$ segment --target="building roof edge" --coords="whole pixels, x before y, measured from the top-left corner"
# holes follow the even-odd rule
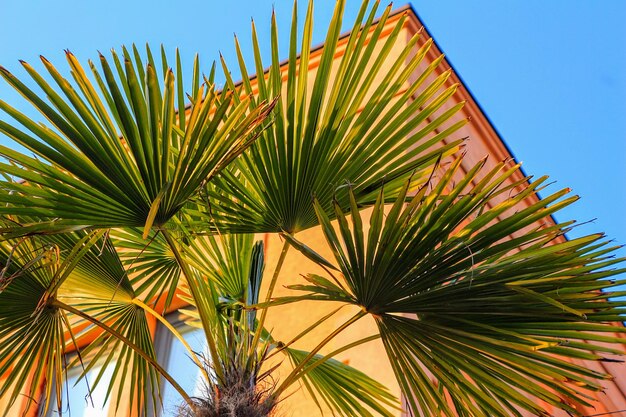
[[[476,105],[504,146],[509,155],[513,158],[514,161],[518,162],[518,160],[510,147],[503,138],[500,132],[495,125],[468,85],[446,54],[443,58],[450,67],[465,89],[466,89],[472,100]],[[426,34],[432,39],[434,44],[442,54],[443,50],[435,37],[432,36],[431,32],[421,18],[411,3],[408,3],[392,12],[392,15],[396,15],[407,11],[411,13],[416,20],[423,28]],[[521,171],[526,176],[523,167],[520,167]]]

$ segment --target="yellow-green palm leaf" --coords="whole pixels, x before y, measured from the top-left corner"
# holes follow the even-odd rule
[[[343,56],[337,63],[334,58],[340,35],[345,1],[338,0],[314,77],[309,80],[309,67],[312,63],[311,45],[313,2],[309,3],[301,42],[297,40],[298,18],[295,5],[292,20],[288,65],[279,62],[276,20],[272,18],[271,31],[272,43],[270,69],[265,71],[254,27],[252,36],[256,77],[250,82],[246,63],[237,44],[243,91],[254,95],[250,105],[279,96],[271,126],[263,132],[262,137],[229,168],[216,177],[206,190],[212,205],[209,215],[213,218],[212,228],[236,233],[273,232],[294,233],[318,224],[311,202],[314,196],[328,210],[338,189],[351,185],[360,206],[373,203],[378,189],[384,182],[390,197],[412,173],[433,165],[440,155],[453,152],[462,140],[451,137],[466,121],[450,122],[463,103],[449,105],[457,86],[446,84],[450,71],[435,76],[441,57],[418,71],[432,43],[428,41],[418,47],[420,36],[416,35],[405,45],[399,47],[405,15],[394,23],[388,37],[384,31],[392,6],[386,8],[375,24],[378,3],[368,12],[368,1],[364,1],[347,42]],[[236,88],[227,66],[223,63],[228,88]],[[349,201],[341,199],[341,206],[346,209]],[[394,56],[394,46],[402,50]],[[381,51],[375,51],[376,45],[382,45]]]
[[[330,300],[357,304],[374,317],[397,378],[412,409],[422,415],[503,416],[520,415],[516,407],[528,410],[537,415],[548,415],[536,399],[577,415],[575,404],[590,404],[586,392],[603,390],[598,380],[609,376],[572,363],[566,359],[605,360],[606,355],[623,353],[603,342],[625,343],[613,334],[625,330],[611,324],[623,320],[624,303],[613,299],[623,293],[605,291],[625,281],[608,279],[624,270],[606,269],[623,261],[610,256],[614,249],[599,234],[568,240],[563,238],[572,222],[555,226],[550,215],[575,201],[576,197],[564,198],[569,190],[562,190],[527,206],[519,205],[546,182],[545,176],[528,186],[527,179],[513,180],[517,167],[507,168],[503,162],[487,172],[480,163],[459,179],[460,159],[439,180],[425,185],[405,204],[408,183],[392,207],[385,211],[383,192],[379,196],[366,234],[360,213],[353,209],[351,222],[338,203],[334,205],[334,215],[338,220],[338,227],[333,227],[322,205],[316,202],[316,211],[344,282],[334,283],[321,277],[309,276],[310,284],[291,287],[309,293],[283,301],[293,302],[302,299]],[[318,256],[307,249],[302,252],[315,261]],[[349,192],[353,208],[356,204],[355,195]]]
[[[216,90],[212,82],[213,70],[206,81],[201,79],[198,62],[195,63],[191,90],[188,95],[183,89],[182,66],[177,55],[176,71],[170,69],[163,53],[161,72],[156,66],[149,48],[145,65],[136,47],[132,54],[124,47],[122,57],[112,51],[112,62],[100,54],[101,71],[90,61],[91,78],[72,54],[66,52],[73,82],[63,77],[55,67],[43,57],[43,63],[52,83],[27,63],[22,64],[40,91],[34,90],[4,68],[0,68],[0,75],[28,101],[48,122],[41,125],[0,99],[0,107],[13,121],[0,120],[0,131],[30,151],[33,156],[0,145],[0,155],[8,161],[0,163],[0,171],[26,182],[0,181],[0,213],[7,215],[36,216],[42,220],[36,225],[7,225],[0,230],[6,236],[35,232],[66,231],[86,227],[134,226],[145,228],[145,235],[151,227],[164,224],[195,194],[199,187],[218,173],[253,142],[272,105],[265,101],[252,106],[233,89]],[[189,108],[184,108],[188,96],[191,101]]]

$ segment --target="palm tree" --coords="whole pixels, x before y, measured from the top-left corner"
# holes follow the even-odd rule
[[[253,24],[255,83],[251,82],[243,54],[235,42],[243,82],[235,84],[225,61],[220,62],[226,81],[222,89],[215,88],[216,66],[202,76],[197,57],[189,86],[184,83],[181,59],[177,54],[172,70],[163,49],[159,65],[148,47],[143,57],[136,46],[100,59],[100,69],[89,61],[90,76],[71,53],[67,53],[73,83],[42,57],[47,76],[22,63],[32,80],[28,85],[1,67],[0,75],[45,117],[47,124],[38,123],[0,99],[0,109],[13,120],[0,122],[0,131],[27,149],[30,155],[1,145],[1,205],[0,347],[0,396],[14,402],[23,394],[44,413],[51,407],[61,413],[68,368],[79,367],[82,379],[99,364],[104,363],[92,385],[104,385],[118,408],[125,397],[136,412],[160,407],[162,377],[182,396],[180,416],[269,416],[299,386],[336,415],[395,415],[401,404],[383,384],[335,358],[344,351],[380,339],[409,409],[419,415],[471,416],[548,415],[542,403],[576,414],[608,375],[567,362],[571,358],[602,361],[622,352],[619,348],[623,305],[607,290],[625,282],[611,277],[623,271],[602,234],[564,240],[574,222],[555,224],[550,216],[575,201],[564,189],[527,205],[520,205],[545,187],[545,176],[533,182],[505,162],[488,169],[483,160],[463,175],[458,130],[465,122],[451,122],[462,105],[450,102],[456,86],[444,88],[450,72],[435,76],[441,58],[425,63],[430,41],[418,47],[419,33],[397,55],[391,54],[405,22],[400,17],[389,34],[382,34],[392,6],[378,16],[377,5],[364,1],[338,64],[335,60],[345,1],[338,0],[312,86],[308,86],[313,7],[310,1],[300,42],[295,4],[287,65],[279,63],[276,20],[272,19],[271,64],[266,72]],[[203,375],[204,393],[193,396],[158,362],[149,321],[158,320],[184,347]],[[303,301],[339,305],[288,340],[281,340],[265,319],[276,307]],[[286,281],[293,293],[287,297],[274,294],[291,247],[324,270]],[[194,351],[164,314],[183,302],[186,322],[203,330],[208,352]],[[277,233],[285,242],[272,274],[265,274],[263,242],[254,242],[254,233]],[[344,307],[355,313],[305,351],[297,347],[302,339]],[[368,316],[378,331],[331,350],[328,345]],[[326,239],[330,260],[302,241],[299,232],[318,226]],[[105,366],[113,369],[110,380],[103,378]],[[129,392],[114,391],[131,380]],[[68,364],[66,352],[78,352]]]

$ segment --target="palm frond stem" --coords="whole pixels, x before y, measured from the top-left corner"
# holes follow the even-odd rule
[[[301,376],[300,372],[304,366],[306,366],[309,362],[320,350],[340,333],[368,314],[365,310],[361,310],[347,321],[336,329],[321,341],[292,371],[275,391],[274,395],[278,397],[286,389]]]
[[[316,321],[289,341],[287,343],[277,342],[278,348],[272,354],[268,355],[267,360],[271,359],[274,356],[279,353],[283,352],[296,342],[316,328],[322,323],[337,313],[342,309],[348,305],[344,304]]]
[[[369,336],[350,343],[339,348],[323,356],[321,359],[317,360],[312,364],[303,368],[297,378],[299,378],[312,371],[319,366],[323,364],[328,360],[336,358],[337,355],[347,350],[351,349],[355,347],[381,338],[381,334],[376,334]]]
[[[208,373],[200,360],[197,355],[190,346],[184,338],[169,321],[146,304],[137,298],[132,299],[132,303],[143,309],[143,310],[151,315],[167,328],[176,339],[180,341],[193,361],[203,373],[205,377],[208,381],[209,377]]]
[[[57,299],[56,299],[50,303],[50,305],[74,314],[88,321],[97,326],[119,340],[135,352],[145,360],[170,383],[175,390],[180,394],[183,399],[190,407],[194,407],[194,403],[184,390],[165,369],[158,364],[159,363],[149,355],[145,351],[119,332],[97,319]]]
[[[198,288],[196,284],[195,279],[188,263],[184,260],[177,243],[167,230],[163,229],[161,231],[180,267],[182,272],[186,279],[192,296],[195,300],[199,300],[198,292]],[[205,337],[206,335],[207,344],[212,358],[218,358],[219,356],[216,342],[208,327],[203,326]],[[222,365],[219,361],[214,361],[214,370],[218,379],[223,379],[224,375],[224,371]],[[202,314],[202,309],[198,309],[198,313]]]

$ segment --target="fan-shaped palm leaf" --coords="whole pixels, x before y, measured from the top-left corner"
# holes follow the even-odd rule
[[[0,279],[0,357],[0,373],[3,377],[0,387],[0,397],[4,398],[8,397],[11,404],[21,395],[25,395],[33,401],[37,398],[39,388],[42,381],[50,381],[46,388],[47,398],[51,398],[51,393],[60,393],[61,383],[53,384],[54,376],[62,374],[64,362],[65,342],[64,333],[68,323],[64,320],[63,313],[57,308],[41,308],[40,303],[53,279],[54,272],[60,262],[57,250],[36,240],[25,239],[18,242],[5,241],[0,246],[0,262],[4,265]],[[46,402],[45,409],[50,405]],[[1,415],[7,415],[7,410]]]
[[[159,381],[157,371],[154,367],[156,356],[146,315],[142,307],[134,302],[136,294],[119,257],[110,240],[106,238],[98,242],[82,256],[64,285],[60,286],[57,299],[62,303],[61,307],[76,313],[76,309],[101,323],[108,324],[117,334],[105,331],[93,321],[86,321],[80,316],[71,322],[73,327],[81,331],[75,331],[77,338],[90,337],[94,340],[81,350],[81,356],[90,358],[81,375],[82,380],[92,368],[97,366],[100,370],[93,381],[87,381],[91,390],[99,384],[106,384],[105,401],[114,391],[115,387],[128,387],[128,390],[115,397],[115,409],[119,406],[121,399],[126,395],[132,399],[131,403],[138,410],[147,400],[152,400],[155,405],[159,397]],[[48,241],[56,243],[62,252],[76,244],[71,234],[57,234],[46,237]],[[146,355],[141,355],[116,335],[121,335]],[[112,370],[111,380],[100,380],[107,370]],[[68,366],[79,366],[78,359]]]
[[[361,215],[353,209],[350,223],[338,202],[334,204],[334,215],[338,220],[338,230],[332,226],[322,204],[316,202],[316,211],[345,282],[337,284],[312,276],[310,285],[297,287],[311,293],[302,297],[357,303],[374,317],[398,380],[413,410],[428,415],[510,416],[519,415],[516,406],[540,415],[548,415],[533,397],[577,415],[575,404],[589,404],[584,390],[602,390],[597,380],[608,376],[568,362],[564,358],[602,360],[605,353],[620,353],[601,342],[623,343],[624,339],[602,334],[625,331],[609,324],[621,320],[625,303],[611,300],[617,293],[601,292],[622,282],[606,279],[619,272],[605,269],[622,261],[609,256],[614,249],[599,234],[568,240],[561,238],[571,224],[554,225],[548,216],[575,201],[576,197],[562,198],[570,190],[562,190],[528,206],[519,204],[538,190],[546,179],[542,178],[528,186],[527,179],[512,180],[517,167],[507,168],[503,162],[487,173],[479,163],[455,184],[460,164],[459,159],[437,183],[424,185],[404,207],[408,184],[385,216],[384,199],[381,191],[373,211],[366,240]],[[349,194],[354,209],[357,204],[354,194]]]
[[[140,229],[115,230],[113,234],[116,245],[134,277],[130,280],[141,290],[144,301],[149,304],[157,304],[160,297],[166,298],[162,309],[167,310],[175,295],[195,308],[195,312],[184,308],[185,313],[194,318],[193,325],[204,329],[212,358],[225,358],[229,339],[226,331],[227,315],[238,309],[236,321],[245,327],[244,333],[252,334],[256,313],[252,311],[240,311],[251,299],[251,304],[257,304],[264,264],[262,246],[252,246],[253,235],[199,236],[188,235],[183,225],[176,232],[166,231],[156,232],[147,242],[142,238]],[[220,363],[215,364],[218,375],[223,374]],[[250,341],[246,341],[244,350],[256,351],[249,348]],[[181,275],[186,279],[180,284]]]
[[[147,240],[143,238],[143,230],[135,228],[128,228],[124,229],[115,229],[111,231],[111,237],[119,253],[121,259],[129,274],[131,283],[144,302],[154,306],[159,305],[163,312],[167,310],[175,297],[181,275],[181,271],[175,257],[164,238],[158,231],[150,233]]]
[[[232,394],[232,390],[238,386],[260,395],[260,399],[271,399],[264,406],[272,405],[273,384],[268,385],[264,380],[277,365],[267,364],[262,368],[268,357],[269,349],[276,349],[289,357],[294,365],[304,368],[301,379],[315,400],[315,393],[320,393],[322,398],[332,410],[340,415],[371,415],[370,409],[382,415],[391,415],[387,408],[397,406],[396,400],[385,387],[353,368],[334,359],[320,361],[321,355],[311,355],[307,352],[290,348],[274,340],[268,330],[256,328],[255,309],[243,309],[244,305],[254,305],[258,303],[260,285],[263,273],[263,245],[258,241],[253,247],[251,235],[222,236],[219,242],[213,237],[194,239],[195,244],[186,247],[185,254],[191,265],[209,279],[198,286],[208,285],[202,294],[214,294],[213,302],[198,303],[188,294],[185,298],[189,303],[197,307],[211,310],[201,315],[199,311],[184,310],[201,328],[217,328],[216,332],[223,332],[215,322],[206,323],[205,316],[223,323],[221,327],[227,330],[217,339],[219,357],[211,361],[213,367],[218,360],[224,372],[224,379],[209,383],[221,396]],[[255,332],[263,333],[261,337],[253,338]],[[314,325],[300,335],[310,332]],[[206,268],[215,264],[216,268]],[[223,397],[221,401],[229,401]]]
[[[60,410],[60,388],[66,362],[64,356],[66,344],[69,338],[70,346],[76,347],[71,321],[67,314],[57,303],[60,288],[75,271],[77,266],[90,252],[94,251],[94,244],[101,240],[104,230],[88,233],[65,235],[61,246],[47,238],[23,238],[17,241],[3,241],[3,277],[0,289],[0,302],[2,309],[0,316],[0,326],[2,332],[0,360],[3,364],[2,374],[10,365],[17,368],[4,380],[0,392],[0,396],[4,396],[9,385],[16,383],[9,402],[13,402],[22,389],[29,386],[29,398],[35,399],[42,382],[47,382],[44,394],[47,401],[41,407],[47,409],[53,392]],[[122,287],[120,293],[127,289]]]
[[[15,367],[9,377],[2,381],[0,395],[11,394],[11,403],[27,386],[29,398],[36,399],[42,382],[46,382],[44,394],[46,401],[40,408],[48,410],[50,398],[57,398],[57,408],[61,410],[61,393],[66,367],[84,366],[82,378],[94,367],[100,367],[100,371],[88,385],[91,390],[98,384],[107,384],[106,393],[107,399],[115,387],[124,385],[130,381],[130,396],[137,411],[144,401],[158,399],[158,373],[165,373],[157,364],[148,323],[142,307],[134,302],[135,294],[120,260],[110,241],[102,230],[88,233],[79,232],[22,238],[18,241],[6,240],[3,244],[5,270],[0,296],[0,326],[2,333],[0,340],[0,371],[3,375],[10,367]],[[65,358],[66,346],[79,352],[74,363],[68,363]],[[84,336],[96,339],[81,351],[81,340]],[[112,368],[112,380],[101,380],[107,366]],[[116,407],[122,397],[118,395]]]
[[[251,107],[247,99],[239,99],[237,91],[227,88],[218,93],[212,84],[212,73],[206,82],[201,83],[198,63],[196,61],[188,112],[184,110],[185,97],[180,59],[177,55],[176,74],[168,67],[163,53],[163,72],[160,76],[148,48],[148,63],[144,66],[135,47],[132,54],[124,47],[122,58],[112,52],[113,64],[100,54],[101,72],[89,62],[95,86],[75,57],[68,52],[67,57],[74,83],[64,78],[50,62],[42,58],[43,65],[56,84],[55,88],[27,63],[21,63],[42,92],[36,92],[4,68],[0,68],[0,75],[41,113],[50,125],[40,124],[1,100],[0,107],[24,129],[0,120],[0,131],[33,153],[31,157],[5,146],[0,146],[0,154],[11,163],[0,163],[2,172],[27,182],[0,181],[0,213],[35,216],[47,221],[33,225],[7,226],[1,230],[8,236],[43,231],[62,231],[85,227],[133,226],[144,227],[146,234],[152,225],[162,225],[179,210],[203,183],[215,175],[251,144],[258,134],[257,126],[264,121],[273,104],[260,103]]]
[[[151,233],[147,241],[143,238],[141,229],[118,229],[111,232],[113,239],[123,261],[128,266],[132,284],[145,301],[151,304],[157,304],[163,297],[164,301],[163,308],[167,309],[176,293],[181,273],[181,269],[171,249],[163,235],[158,232]],[[249,284],[249,271],[252,260],[253,235],[238,235],[208,236],[188,236],[181,240],[184,252],[185,262],[216,286],[220,297],[243,303],[247,296]]]
[[[465,122],[449,123],[450,119],[464,104],[456,104],[443,111],[457,86],[444,87],[450,72],[433,76],[441,58],[418,70],[431,45],[431,40],[418,48],[419,35],[411,39],[396,56],[392,51],[401,34],[406,15],[399,19],[386,39],[383,33],[391,8],[387,7],[375,25],[378,1],[368,14],[368,1],[364,1],[339,64],[333,61],[338,44],[345,1],[338,0],[311,88],[308,76],[313,61],[311,53],[313,2],[309,2],[301,45],[297,41],[298,18],[294,4],[288,63],[284,72],[279,61],[276,20],[272,18],[272,56],[270,69],[265,73],[253,25],[254,64],[257,74],[252,85],[243,57],[237,45],[243,90],[254,96],[249,105],[281,95],[276,107],[272,126],[265,130],[261,139],[232,166],[214,179],[207,191],[212,205],[210,213],[218,229],[224,232],[281,232],[294,233],[318,224],[310,199],[315,195],[322,206],[329,210],[337,189],[351,184],[359,205],[372,203],[381,184],[385,182],[389,195],[398,190],[411,173],[432,165],[439,155],[453,152],[459,146],[460,140],[451,140],[446,145],[442,140],[455,132]],[[229,88],[236,88],[223,62]],[[340,201],[343,208],[349,207],[346,199]],[[381,50],[375,52],[376,45],[383,45]],[[301,46],[301,56],[296,55]]]

